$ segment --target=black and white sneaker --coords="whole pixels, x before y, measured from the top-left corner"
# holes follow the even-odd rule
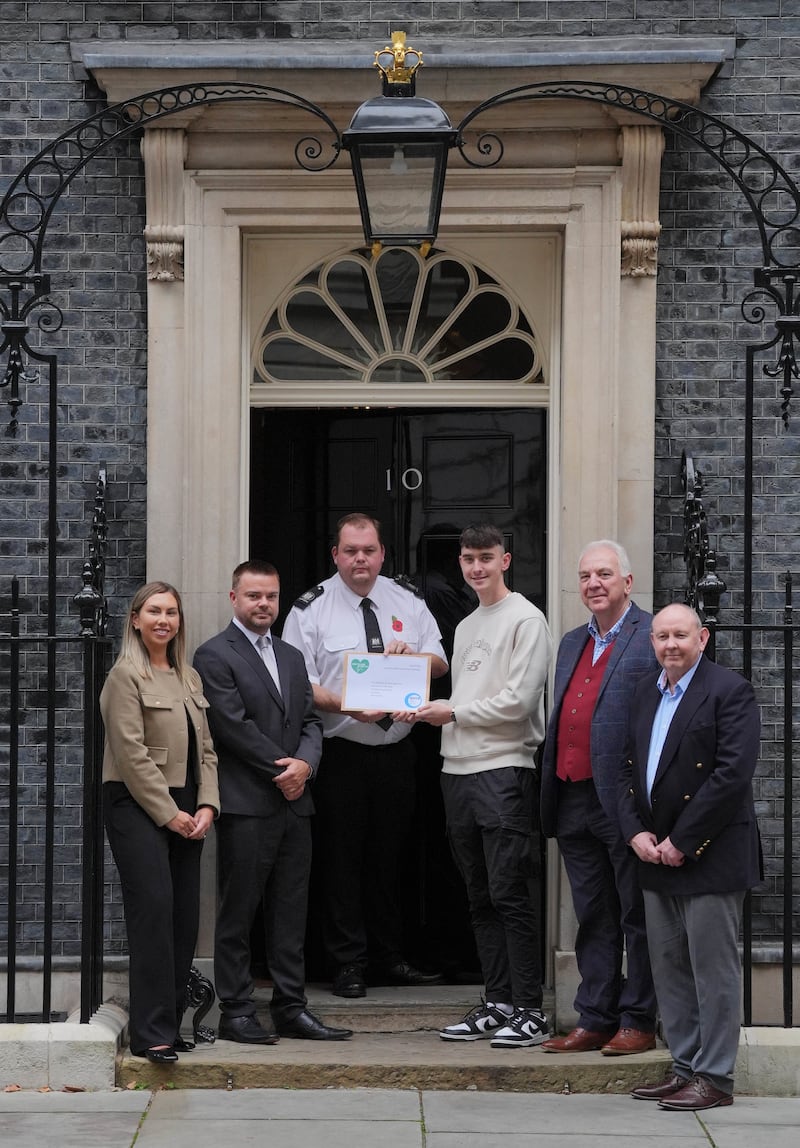
[[[439,1034],[441,1039],[453,1041],[472,1041],[489,1038],[510,1022],[511,1016],[493,1004],[483,1002],[465,1015],[461,1021],[443,1028]]]
[[[539,1045],[551,1036],[546,1017],[539,1010],[517,1008],[503,1027],[497,1030],[491,1038],[491,1047],[526,1047]]]

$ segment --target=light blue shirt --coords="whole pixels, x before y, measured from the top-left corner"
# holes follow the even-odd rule
[[[600,635],[594,616],[593,615],[588,624],[588,631],[594,642],[594,647],[592,657],[592,665],[596,664],[605,651],[615,640],[619,633],[631,607],[631,603],[629,603],[623,614],[604,636]]]
[[[646,779],[647,794],[649,800],[663,749],[670,726],[679,705],[699,665],[700,657],[697,661],[676,684],[673,692],[670,692],[665,669],[660,675],[656,684],[662,696],[653,721],[649,746]]]

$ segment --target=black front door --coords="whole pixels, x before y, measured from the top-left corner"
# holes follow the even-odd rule
[[[380,519],[387,557],[383,573],[411,573],[421,584],[444,565],[449,578],[457,568],[457,541],[460,531],[471,522],[490,521],[503,530],[514,559],[508,576],[512,587],[544,607],[546,552],[545,516],[546,488],[545,412],[538,410],[430,410],[406,411],[336,410],[256,410],[252,411],[250,553],[274,561],[281,574],[284,612],[298,594],[334,572],[330,554],[337,518],[356,509]]]
[[[334,572],[330,552],[338,518],[357,510],[380,520],[387,554],[383,574],[409,573],[422,591],[439,624],[449,656],[455,625],[476,603],[460,576],[457,558],[459,533],[469,523],[490,521],[502,530],[513,559],[508,578],[510,586],[544,609],[546,561],[546,415],[541,409],[463,410],[443,409],[383,410],[253,410],[251,421],[250,555],[274,562],[281,574],[283,617],[297,596]],[[421,964],[443,968],[451,980],[479,979],[463,889],[447,850],[439,786],[439,731],[421,726],[412,731],[418,748],[418,811],[414,839],[409,842],[404,893],[407,957]],[[312,899],[308,952],[309,979],[323,979],[325,974],[317,942]],[[449,681],[434,682],[434,696],[448,696]]]

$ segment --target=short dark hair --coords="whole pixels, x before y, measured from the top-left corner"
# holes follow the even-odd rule
[[[501,531],[491,523],[482,523],[480,524],[471,524],[462,531],[459,541],[460,549],[478,549],[482,550],[500,546],[504,553],[506,549],[505,540]]]
[[[236,589],[242,575],[248,573],[265,576],[274,576],[279,578],[278,571],[274,565],[267,561],[259,559],[249,559],[239,564],[234,570],[232,576],[232,589]]]
[[[336,524],[335,544],[338,546],[342,529],[348,526],[353,526],[360,529],[371,527],[375,529],[380,544],[383,545],[381,534],[381,525],[379,520],[361,512],[351,512],[341,517]]]

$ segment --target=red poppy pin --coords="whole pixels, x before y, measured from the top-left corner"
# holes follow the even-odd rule
[[[392,630],[399,633],[403,631],[403,625],[402,621],[398,618],[392,614]]]

